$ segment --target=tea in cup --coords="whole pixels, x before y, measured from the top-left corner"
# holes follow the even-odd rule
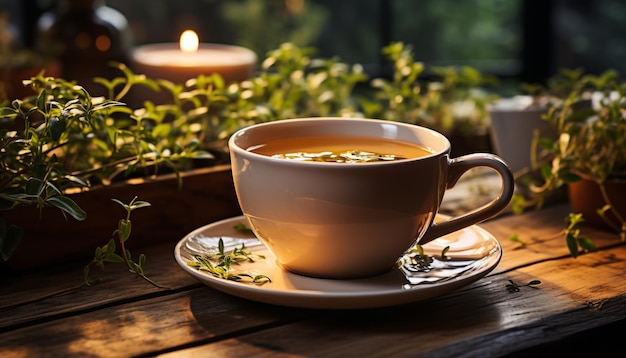
[[[321,117],[282,120],[249,126],[236,132],[229,140],[232,171],[236,193],[242,211],[254,233],[273,254],[284,269],[303,275],[325,278],[347,279],[369,277],[391,270],[403,254],[417,244],[422,244],[490,218],[506,207],[513,195],[514,179],[505,162],[495,155],[483,153],[450,158],[450,143],[444,135],[425,127],[393,121],[366,119]],[[500,194],[486,205],[442,222],[434,222],[446,189],[451,188],[464,173],[475,167],[488,167],[498,173],[501,179]]]

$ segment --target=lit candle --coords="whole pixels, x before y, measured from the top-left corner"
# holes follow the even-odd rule
[[[187,30],[181,35],[179,43],[164,43],[150,44],[137,47],[130,53],[130,65],[134,72],[145,75],[152,79],[164,79],[179,84],[183,84],[188,80],[202,74],[209,75],[216,73],[220,74],[226,82],[241,81],[252,77],[256,64],[257,58],[256,54],[250,50],[242,47],[218,44],[199,43],[197,35],[192,30]]]

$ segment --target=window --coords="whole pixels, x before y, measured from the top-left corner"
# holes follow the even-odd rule
[[[392,41],[401,41],[411,45],[418,60],[439,65],[470,65],[488,73],[530,81],[541,81],[561,67],[582,67],[595,74],[611,67],[626,73],[626,39],[626,25],[620,16],[626,12],[626,3],[614,0],[463,0],[175,0],[107,0],[108,5],[120,11],[129,19],[134,44],[158,42],[175,42],[182,31],[188,28],[196,30],[204,42],[230,43],[251,48],[262,58],[268,50],[277,48],[280,43],[289,41],[301,46],[317,47],[320,57],[338,56],[342,61],[362,63],[371,72],[380,70],[381,48]],[[0,0],[0,9],[8,9],[27,44],[32,42],[37,16],[54,5],[55,0]]]

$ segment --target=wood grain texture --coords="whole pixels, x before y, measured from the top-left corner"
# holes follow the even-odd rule
[[[83,263],[76,263],[2,277],[0,289],[0,357],[43,356],[177,356],[262,356],[281,357],[304,356],[373,356],[478,357],[514,355],[535,350],[565,349],[570,341],[626,322],[626,246],[612,233],[585,227],[583,232],[594,239],[599,249],[575,258],[570,257],[560,231],[564,226],[563,219],[569,210],[565,204],[518,216],[506,215],[481,224],[501,242],[504,252],[503,260],[492,273],[475,283],[444,296],[408,305],[378,309],[344,311],[304,310],[262,304],[230,296],[200,284],[178,267],[173,258],[173,243],[164,242],[130,251],[145,252],[148,257],[146,272],[154,280],[172,289],[160,290],[129,274],[119,264],[108,267],[102,284],[92,287],[80,287]],[[519,292],[508,292],[506,286],[510,280],[522,285],[536,279],[543,281],[537,288],[521,287]],[[595,342],[586,342],[586,346],[596,344],[616,350],[598,334]],[[523,246],[507,238],[515,232],[528,244]]]

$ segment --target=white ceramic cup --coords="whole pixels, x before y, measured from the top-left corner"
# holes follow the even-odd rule
[[[398,122],[366,119],[320,118],[282,120],[249,126],[236,132],[229,141],[233,179],[240,206],[252,229],[285,269],[304,275],[327,278],[355,278],[372,276],[386,272],[393,268],[400,257],[415,244],[424,244],[434,239],[490,218],[507,206],[513,193],[514,179],[507,165],[497,156],[490,154],[471,154],[453,159],[449,157],[450,143],[442,134],[426,128]],[[299,161],[268,156],[250,150],[282,138],[299,138],[308,136],[358,136],[368,138],[382,138],[413,143],[427,148],[433,153],[427,156],[383,162],[361,163],[332,163]],[[502,183],[499,195],[482,207],[442,222],[433,222],[447,188],[453,187],[462,174],[472,168],[481,166],[492,168],[500,175]]]
[[[491,120],[490,132],[491,136],[491,140],[496,153],[507,162],[511,170],[515,173],[526,169],[530,169],[531,165],[531,153],[533,138],[536,131],[543,136],[551,135],[550,124],[542,119],[542,115],[548,112],[548,106],[531,106],[532,102],[532,97],[528,96],[514,96],[516,97],[500,99],[488,107]]]

